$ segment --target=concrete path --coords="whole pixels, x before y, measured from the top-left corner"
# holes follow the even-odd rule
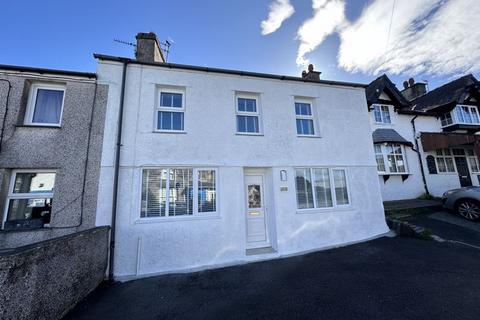
[[[68,315],[68,319],[297,319],[480,319],[480,250],[454,243],[429,241],[397,236],[393,238],[383,238],[351,246],[295,257],[195,273],[162,276],[106,286],[92,294]],[[428,219],[440,223],[445,222]]]

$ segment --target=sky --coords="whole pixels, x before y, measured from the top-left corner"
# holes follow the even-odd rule
[[[323,79],[367,83],[385,72],[401,89],[403,80],[413,77],[418,81],[428,81],[430,90],[468,72],[480,77],[480,0],[209,0],[131,1],[89,0],[75,1],[45,0],[41,1],[10,1],[3,4],[0,22],[0,64],[6,64],[94,72],[96,65],[93,52],[133,58],[135,48],[112,41],[116,39],[135,43],[135,33],[155,31],[161,41],[168,39],[173,41],[168,62],[277,74],[299,76],[309,63],[313,63]]]

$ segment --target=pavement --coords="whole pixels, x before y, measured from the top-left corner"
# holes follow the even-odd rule
[[[398,236],[393,238],[384,238],[345,247],[294,257],[186,274],[167,275],[102,286],[89,296],[67,315],[67,319],[296,319],[480,319],[480,249],[454,242],[437,242]],[[476,243],[472,235],[464,236],[455,228],[478,232],[426,216],[425,215],[420,221],[434,228],[444,236]]]

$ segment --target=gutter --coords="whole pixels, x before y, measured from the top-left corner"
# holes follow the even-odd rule
[[[71,76],[75,76],[92,79],[96,79],[96,74],[94,73],[83,72],[66,70],[58,69],[52,69],[32,67],[21,66],[11,65],[6,65],[0,64],[0,70],[12,71],[25,72],[30,72],[42,74],[62,75]]]
[[[365,84],[338,81],[322,80],[314,80],[291,76],[280,75],[263,73],[244,71],[227,69],[204,67],[189,65],[169,63],[153,62],[142,62],[134,59],[98,54],[94,54],[94,58],[101,60],[123,62],[127,62],[131,64],[144,65],[173,69],[197,71],[225,74],[271,79],[292,81],[316,84],[333,85],[358,88],[362,88],[364,89],[369,85]]]
[[[413,131],[415,144],[415,149],[417,150],[413,150],[417,153],[421,171],[423,184],[425,189],[426,195],[430,195],[427,184],[425,174],[422,160],[419,148],[418,140],[416,135],[417,131],[416,133],[415,119],[419,116],[417,115],[416,115],[411,119],[410,123],[411,121]]]
[[[121,61],[123,65],[121,88],[118,121],[115,155],[114,175],[113,190],[112,213],[111,227],[110,244],[109,267],[108,276],[109,280],[113,280],[114,272],[115,239],[116,231],[117,206],[118,196],[118,187],[120,160],[122,141],[123,118],[124,108],[125,102],[124,101],[126,81],[126,73],[129,62],[126,58],[125,60]]]

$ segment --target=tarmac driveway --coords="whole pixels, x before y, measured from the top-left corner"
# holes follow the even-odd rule
[[[321,319],[480,319],[480,250],[455,243],[420,240],[399,236],[394,238],[383,238],[360,244],[290,258],[250,264],[189,274],[169,275],[104,286],[97,290],[81,303],[68,315],[68,319]]]

